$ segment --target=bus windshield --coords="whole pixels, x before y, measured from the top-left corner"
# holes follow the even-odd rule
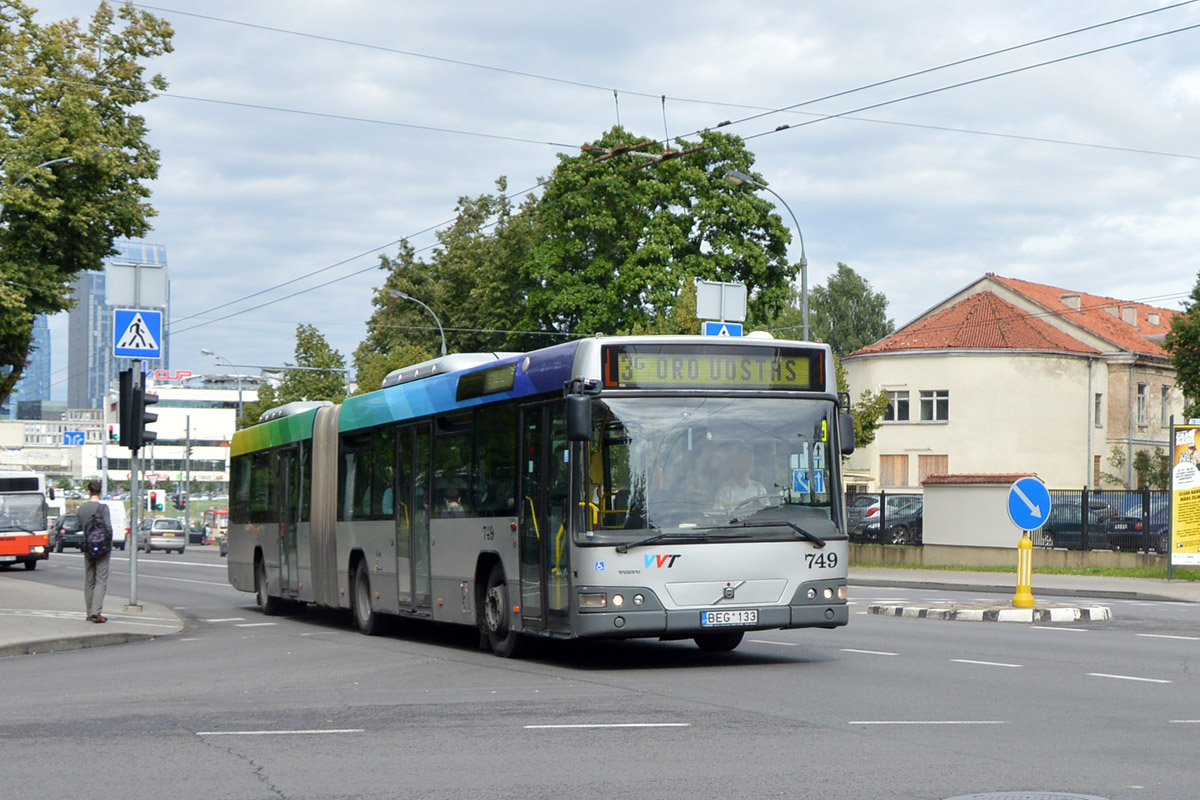
[[[0,494],[0,531],[22,530],[41,533],[47,529],[46,504],[42,494]]]
[[[586,470],[589,516],[580,526],[589,531],[583,543],[608,544],[644,537],[647,531],[674,531],[685,536],[690,531],[739,530],[757,539],[793,536],[790,525],[802,527],[806,532],[826,539],[842,529],[836,489],[840,476],[834,426],[835,405],[832,401],[754,396],[718,397],[609,397],[594,401],[592,437]]]

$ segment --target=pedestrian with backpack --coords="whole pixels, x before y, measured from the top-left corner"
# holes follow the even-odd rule
[[[101,484],[94,480],[88,483],[89,499],[77,508],[77,518],[82,523],[84,534],[83,547],[85,566],[84,592],[88,622],[103,623],[108,620],[101,613],[106,590],[113,537],[110,509],[100,501]]]

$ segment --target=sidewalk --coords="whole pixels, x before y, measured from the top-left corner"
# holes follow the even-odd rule
[[[1167,580],[1070,575],[1044,575],[1035,573],[1032,577],[1032,592],[1036,599],[1044,596],[1150,600],[1200,603],[1200,581]],[[962,590],[1013,595],[1016,589],[1016,571],[1011,573],[851,567],[849,575],[851,590],[860,586],[919,588],[938,590]]]
[[[0,658],[18,655],[61,651],[144,640],[180,632],[185,626],[184,619],[169,607],[143,601],[141,613],[126,613],[127,597],[110,590],[105,598],[104,612],[108,623],[98,624],[86,621],[82,583],[76,590],[43,584],[34,579],[20,579],[16,571],[0,572]]]

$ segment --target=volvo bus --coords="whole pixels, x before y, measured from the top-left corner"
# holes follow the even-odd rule
[[[513,656],[530,637],[693,639],[705,651],[731,651],[748,631],[846,625],[848,545],[839,456],[854,449],[848,395],[837,393],[831,351],[823,344],[775,340],[764,334],[735,339],[692,336],[594,337],[523,354],[455,354],[394,371],[377,391],[348,398],[340,405],[300,402],[266,412],[258,425],[237,432],[232,440],[228,575],[234,588],[253,593],[266,615],[310,605],[349,610],[362,633],[377,634],[384,614],[476,626],[496,655]]]
[[[49,527],[47,498],[54,499],[54,488],[48,487],[44,474],[27,471],[0,471],[0,568],[6,569],[17,563],[23,563],[27,570],[36,569],[38,562],[49,557]]]

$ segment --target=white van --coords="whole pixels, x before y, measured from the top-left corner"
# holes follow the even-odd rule
[[[100,500],[109,509],[113,533],[113,548],[124,550],[129,531],[129,520],[127,510],[123,502],[115,500]]]

